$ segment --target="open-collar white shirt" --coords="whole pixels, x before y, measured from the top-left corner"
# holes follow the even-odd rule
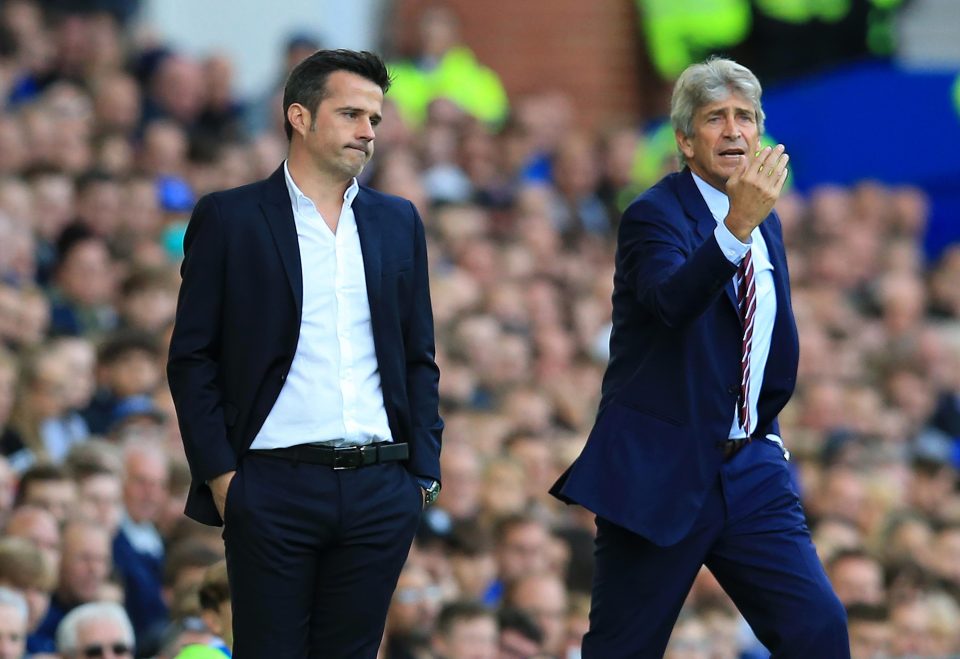
[[[374,343],[360,240],[352,204],[359,190],[356,178],[345,192],[336,232],[331,231],[312,201],[304,195],[293,179],[285,161],[284,173],[296,227],[302,271],[303,291],[302,317],[298,343],[290,369],[277,400],[251,445],[251,449],[272,449],[308,443],[322,443],[334,446],[351,446],[391,440]]]

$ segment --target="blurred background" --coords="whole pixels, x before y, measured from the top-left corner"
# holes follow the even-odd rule
[[[189,476],[163,371],[176,300],[184,228],[200,195],[267,177],[286,156],[280,95],[289,68],[318,48],[366,48],[383,53],[395,77],[363,183],[413,200],[427,226],[445,429],[441,500],[426,512],[391,607],[381,656],[390,659],[576,658],[588,619],[593,516],[550,499],[546,489],[582,447],[594,417],[608,346],[615,237],[620,214],[630,200],[677,166],[673,134],[665,122],[672,82],[685,67],[713,53],[730,55],[756,72],[764,86],[768,140],[787,144],[792,178],[777,207],[784,226],[801,344],[799,389],[780,419],[794,474],[821,557],[848,614],[855,657],[946,657],[960,654],[960,21],[957,0],[369,0],[276,0],[272,3],[168,0],[1,0],[0,10],[0,546],[0,623],[25,636],[29,657],[56,656],[55,627],[80,602],[122,602],[136,631],[137,657],[174,657],[189,643],[229,645],[229,592],[224,582],[220,533],[181,516]],[[724,659],[768,656],[706,570],[694,586],[671,640],[667,657]]]

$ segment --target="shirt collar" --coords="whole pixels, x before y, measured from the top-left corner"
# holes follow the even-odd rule
[[[721,191],[716,189],[691,170],[694,181],[715,220],[719,223],[723,221],[729,212],[730,203],[727,195]]]
[[[288,161],[284,160],[283,166],[286,185],[293,209],[298,209],[301,203],[308,203],[312,206],[313,202],[303,193],[293,180],[288,167]],[[359,190],[358,180],[354,177],[345,192],[343,198],[347,206],[351,206]]]

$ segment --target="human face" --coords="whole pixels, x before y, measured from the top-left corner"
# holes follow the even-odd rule
[[[76,526],[68,529],[65,534],[59,586],[62,597],[70,602],[82,603],[96,600],[109,573],[111,556],[110,541],[105,531],[85,526]]]
[[[446,650],[443,654],[449,659],[496,659],[498,646],[498,634],[497,625],[494,619],[488,616],[484,616],[456,622],[442,643]]]
[[[94,519],[112,534],[118,526],[123,509],[122,496],[122,485],[119,477],[111,474],[95,474],[83,480],[79,485],[78,512],[87,518]]]
[[[27,621],[20,611],[10,604],[0,604],[0,659],[19,659],[24,656],[27,627]]]
[[[121,627],[113,619],[105,619],[93,620],[79,626],[77,630],[77,648],[72,657],[96,659],[126,659],[133,656],[132,648],[133,646],[132,639],[127,638]]]
[[[33,507],[26,509],[21,508],[15,511],[6,529],[6,536],[23,538],[31,542],[44,557],[47,562],[48,568],[55,571],[59,569],[61,553],[61,538],[59,525],[57,519],[46,510]]]
[[[693,120],[693,134],[688,136],[677,130],[676,139],[690,169],[714,188],[724,192],[727,181],[734,173],[744,157],[754,153],[758,150],[760,137],[755,109],[752,103],[739,94],[732,93],[724,99],[704,105],[695,112]]]
[[[392,633],[398,633],[402,635],[417,634],[426,635],[432,627],[439,609],[440,590],[426,571],[417,567],[409,566],[401,573],[393,596],[388,614],[388,626]]]
[[[288,116],[295,131],[301,138],[294,137],[294,145],[301,139],[310,160],[319,173],[338,181],[348,180],[358,175],[372,156],[374,149],[375,127],[381,122],[382,114],[383,92],[377,84],[361,76],[343,71],[335,71],[328,76],[326,83],[326,95],[313,112],[299,104],[293,103],[288,110]]]
[[[47,480],[45,481],[36,481],[30,484],[29,488],[23,499],[23,504],[36,506],[47,511],[62,525],[66,520],[75,506],[76,500],[76,487],[72,480]]]
[[[528,574],[535,574],[543,571],[547,568],[546,555],[549,539],[546,529],[538,523],[531,522],[517,525],[509,529],[497,549],[497,557],[500,576],[506,583],[512,583]]]
[[[155,522],[161,514],[168,495],[168,486],[169,472],[168,465],[162,454],[149,451],[130,452],[126,464],[126,477],[123,487],[123,496],[127,514],[134,521],[138,523],[146,521]]]

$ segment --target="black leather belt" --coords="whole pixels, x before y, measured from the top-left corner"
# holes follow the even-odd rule
[[[408,443],[386,442],[360,446],[338,447],[304,444],[289,447],[273,449],[251,450],[252,454],[281,458],[293,461],[329,466],[336,470],[352,469],[381,463],[405,460],[409,457]]]
[[[724,460],[729,460],[741,450],[745,446],[753,441],[753,437],[745,437],[743,438],[733,439],[717,442],[717,446],[722,452]]]

